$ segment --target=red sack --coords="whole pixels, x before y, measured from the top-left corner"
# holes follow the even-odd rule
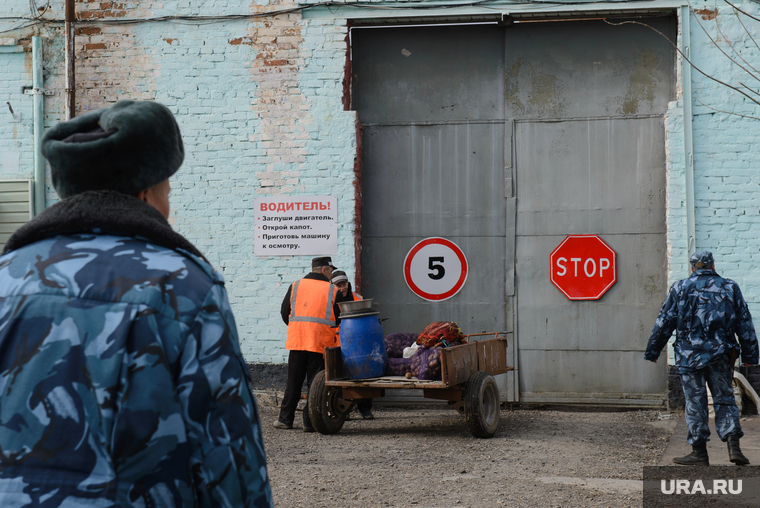
[[[449,343],[456,341],[464,342],[464,338],[461,330],[455,322],[437,321],[428,325],[418,337],[416,343],[422,346],[428,347],[432,347],[443,340]]]

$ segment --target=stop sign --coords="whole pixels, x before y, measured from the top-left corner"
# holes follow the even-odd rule
[[[616,282],[616,253],[600,238],[596,235],[568,235],[551,254],[551,281],[569,300],[597,300]]]

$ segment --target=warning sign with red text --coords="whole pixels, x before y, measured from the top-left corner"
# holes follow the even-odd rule
[[[333,196],[281,196],[279,197],[258,197],[254,199],[255,213],[254,225],[256,234],[255,255],[260,256],[308,255],[336,255],[338,249],[337,234],[337,198]]]

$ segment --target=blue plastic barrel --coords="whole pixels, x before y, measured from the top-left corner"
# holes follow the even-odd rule
[[[383,376],[386,368],[387,356],[384,340],[384,333],[377,316],[377,311],[367,315],[341,318],[340,327],[340,345],[345,371],[350,379],[363,379]]]

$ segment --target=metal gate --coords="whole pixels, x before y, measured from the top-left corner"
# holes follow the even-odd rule
[[[353,104],[364,127],[362,183],[362,293],[377,300],[386,331],[418,331],[432,320],[455,320],[466,333],[514,329],[510,362],[520,368],[499,386],[509,400],[655,405],[664,398],[665,376],[644,375],[642,352],[666,286],[665,217],[665,154],[662,116],[673,93],[675,61],[668,43],[641,26],[612,27],[596,21],[550,23],[353,29]],[[570,302],[549,282],[549,255],[567,234],[598,233],[618,252],[618,282],[600,301]],[[428,302],[411,293],[403,278],[403,258],[416,242],[435,235],[459,244],[471,265],[466,285],[456,296],[443,302]],[[646,22],[673,36],[673,18],[654,18]]]

